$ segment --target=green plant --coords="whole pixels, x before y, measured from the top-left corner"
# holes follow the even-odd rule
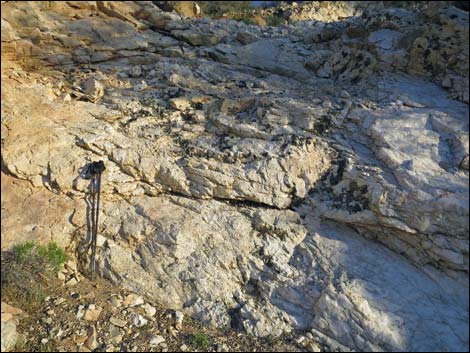
[[[34,241],[30,241],[14,246],[13,250],[15,257],[17,261],[23,261],[28,257],[29,257],[31,253],[34,249],[36,245]]]
[[[68,261],[68,256],[63,249],[60,248],[56,243],[52,242],[46,246],[42,245],[38,247],[38,252],[40,256],[44,258],[53,266],[56,271],[58,271],[64,262]]]
[[[281,17],[275,15],[272,15],[265,17],[266,23],[269,26],[276,27],[281,25],[284,24],[284,19]]]
[[[38,245],[31,241],[16,245],[11,252],[2,252],[1,257],[2,262],[1,271],[1,294],[3,299],[15,303],[27,312],[34,312],[40,308],[49,289],[57,280],[56,274],[60,267],[68,258],[65,252],[54,243],[46,245]]]
[[[248,25],[252,25],[256,23],[254,21],[252,17],[253,16],[248,15],[244,15],[244,16],[240,18],[240,22],[241,21]]]
[[[191,340],[191,344],[195,349],[206,350],[209,348],[210,344],[209,339],[207,335],[203,333],[195,333],[194,335],[193,333]]]
[[[224,14],[229,14],[238,13],[249,10],[251,6],[251,1],[199,1],[198,3],[201,7],[203,15],[208,17],[215,18],[222,16]]]

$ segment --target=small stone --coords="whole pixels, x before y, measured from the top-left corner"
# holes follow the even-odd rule
[[[308,351],[313,352],[321,352],[321,348],[320,347],[316,342],[314,342],[310,343],[307,347]]]
[[[42,340],[41,338],[41,344],[47,344],[49,340],[47,338],[43,338]]]
[[[178,311],[176,311],[175,314],[175,322],[176,320],[175,327],[177,329],[181,331],[184,318],[184,314],[182,312]]]
[[[69,286],[73,286],[77,284],[78,282],[76,278],[72,278],[66,282],[66,285]]]
[[[84,307],[83,305],[79,305],[77,310],[76,317],[77,319],[81,319],[84,315],[83,309]]]
[[[181,345],[179,349],[181,349],[179,350],[184,352],[187,351],[188,348],[186,344],[182,344],[184,345]]]
[[[230,350],[230,348],[224,343],[222,344],[218,344],[217,347],[217,352],[229,352]]]
[[[95,326],[91,326],[88,330],[87,335],[88,335],[87,339],[85,343],[85,346],[91,350],[93,350],[97,348],[98,346],[97,338],[97,334]]]
[[[132,77],[140,77],[142,75],[142,71],[141,67],[137,65],[138,66],[131,67],[133,68],[129,71],[129,75]]]
[[[169,100],[169,103],[172,108],[179,110],[183,110],[187,109],[191,107],[191,103],[190,100],[184,97],[176,97],[178,98],[173,98]]]
[[[67,300],[64,298],[59,298],[53,301],[54,306],[55,305],[59,305],[65,302]]]
[[[159,345],[164,342],[165,342],[165,340],[162,336],[158,335],[151,335],[150,338],[149,343],[151,347],[155,347]]]
[[[145,81],[141,81],[141,83],[134,86],[133,89],[135,91],[141,91],[145,90],[148,86],[146,82]]]
[[[150,304],[146,303],[143,307],[145,311],[147,317],[152,318],[156,313],[156,309],[152,306]]]
[[[122,328],[126,326],[127,322],[113,316],[110,318],[110,322],[114,325]]]
[[[102,97],[103,97],[104,93],[104,87],[102,83],[101,83],[97,80],[93,78],[88,78],[83,84],[83,92],[87,95],[89,96],[92,101],[96,101]],[[76,273],[76,264],[75,266],[75,270],[69,269]]]
[[[65,281],[66,277],[64,273],[60,272],[58,272],[57,276],[59,280],[64,281]]]
[[[142,297],[137,295],[138,294],[129,294],[126,298],[124,302],[124,305],[129,306],[136,306],[144,304],[144,301]]]
[[[148,320],[146,319],[142,316],[138,314],[133,314],[132,317],[133,324],[137,327],[141,327],[148,323]]]
[[[87,309],[85,312],[83,319],[89,321],[97,321],[102,310],[103,309],[100,308],[96,309]]]

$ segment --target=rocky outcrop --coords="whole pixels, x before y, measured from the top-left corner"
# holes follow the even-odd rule
[[[53,240],[75,252],[83,270],[89,267],[86,240],[89,235],[87,194],[90,181],[84,178],[87,162],[105,160],[98,246],[99,273],[170,308],[180,310],[206,323],[223,327],[234,326],[256,336],[278,335],[297,329],[313,329],[339,346],[355,350],[460,350],[468,346],[468,109],[468,87],[461,84],[468,76],[468,42],[447,40],[440,33],[446,31],[454,38],[468,37],[468,24],[459,10],[451,6],[429,9],[423,17],[411,11],[388,9],[382,18],[369,9],[362,17],[336,18],[330,24],[308,19],[276,28],[251,26],[231,20],[187,19],[173,12],[163,12],[150,2],[6,2],[2,7],[2,249],[28,239]]]

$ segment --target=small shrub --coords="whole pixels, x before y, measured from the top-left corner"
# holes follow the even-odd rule
[[[64,250],[60,249],[55,243],[51,243],[46,246],[42,245],[37,245],[33,242],[27,242],[14,247],[12,252],[2,252],[1,257],[1,291],[2,299],[14,303],[26,311],[32,313],[39,309],[51,286],[54,286],[57,281],[56,273],[68,258]]]
[[[52,242],[45,246],[42,245],[38,247],[38,251],[39,255],[45,259],[53,266],[56,271],[59,271],[60,267],[68,260],[68,256],[63,249],[60,248],[56,243]]]
[[[276,27],[281,25],[284,24],[285,20],[281,17],[274,15],[270,15],[272,16],[268,16],[265,18],[267,26],[269,26]]]
[[[193,348],[201,350],[206,350],[209,348],[210,344],[209,339],[207,335],[203,333],[196,333],[192,335],[191,343],[193,347]]]
[[[250,9],[250,1],[198,1],[197,3],[201,6],[202,12],[204,16],[212,18],[218,18],[225,14],[234,14],[247,11]]]
[[[250,15],[246,15],[242,17],[239,20],[243,22],[248,25],[254,25],[255,23],[253,19]]]
[[[23,261],[28,257],[30,256],[36,245],[33,241],[30,241],[14,246],[13,250],[15,257],[17,261]]]

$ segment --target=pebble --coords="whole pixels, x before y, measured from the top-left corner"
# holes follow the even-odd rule
[[[145,90],[148,86],[146,82],[145,81],[141,81],[141,83],[134,86],[133,89],[135,91],[141,91]]]
[[[186,344],[182,344],[184,345],[181,345],[179,349],[184,352],[187,351],[188,348]]]
[[[114,325],[122,328],[126,326],[127,322],[113,316],[110,318],[110,322]]]
[[[138,294],[129,294],[126,298],[124,302],[124,305],[129,306],[136,306],[144,304],[144,301],[142,297],[137,295]]]
[[[60,298],[56,299],[53,303],[55,304],[53,305],[59,305],[65,302],[67,300],[64,298]]]
[[[66,282],[66,285],[69,286],[73,286],[77,284],[78,282],[76,278],[72,278]]]
[[[48,343],[49,340],[47,338],[43,338],[42,340],[41,338],[41,344],[45,344]]]
[[[314,98],[312,101],[313,104],[318,105],[322,103],[322,100],[318,98]]]
[[[230,348],[224,343],[222,344],[218,344],[217,347],[217,352],[230,352]]]
[[[92,309],[91,308],[87,309],[84,315],[83,319],[89,321],[97,321],[102,310],[101,308],[96,309]],[[93,307],[95,307],[94,304]]]
[[[142,74],[142,70],[140,66],[135,66],[130,70],[129,75],[133,77],[140,77]]]
[[[81,319],[84,315],[83,309],[84,307],[84,305],[79,305],[77,310],[76,317],[77,319]]]
[[[317,343],[313,342],[309,344],[307,348],[310,352],[321,352],[321,348],[320,347]]]
[[[149,343],[151,347],[155,347],[159,345],[164,342],[165,342],[165,340],[162,336],[158,335],[151,335],[149,342]]]
[[[156,313],[156,309],[152,306],[150,304],[146,303],[143,307],[145,311],[147,317],[152,318]]]
[[[86,347],[92,350],[96,349],[98,347],[97,334],[95,326],[90,326],[87,333],[88,336],[86,341],[85,343]]]
[[[146,319],[142,316],[134,313],[133,315],[132,313],[132,318],[133,324],[137,327],[141,327],[148,323],[148,320]]]
[[[175,317],[176,323],[175,325],[176,329],[181,330],[184,318],[184,314],[182,312],[178,311],[175,312]]]

